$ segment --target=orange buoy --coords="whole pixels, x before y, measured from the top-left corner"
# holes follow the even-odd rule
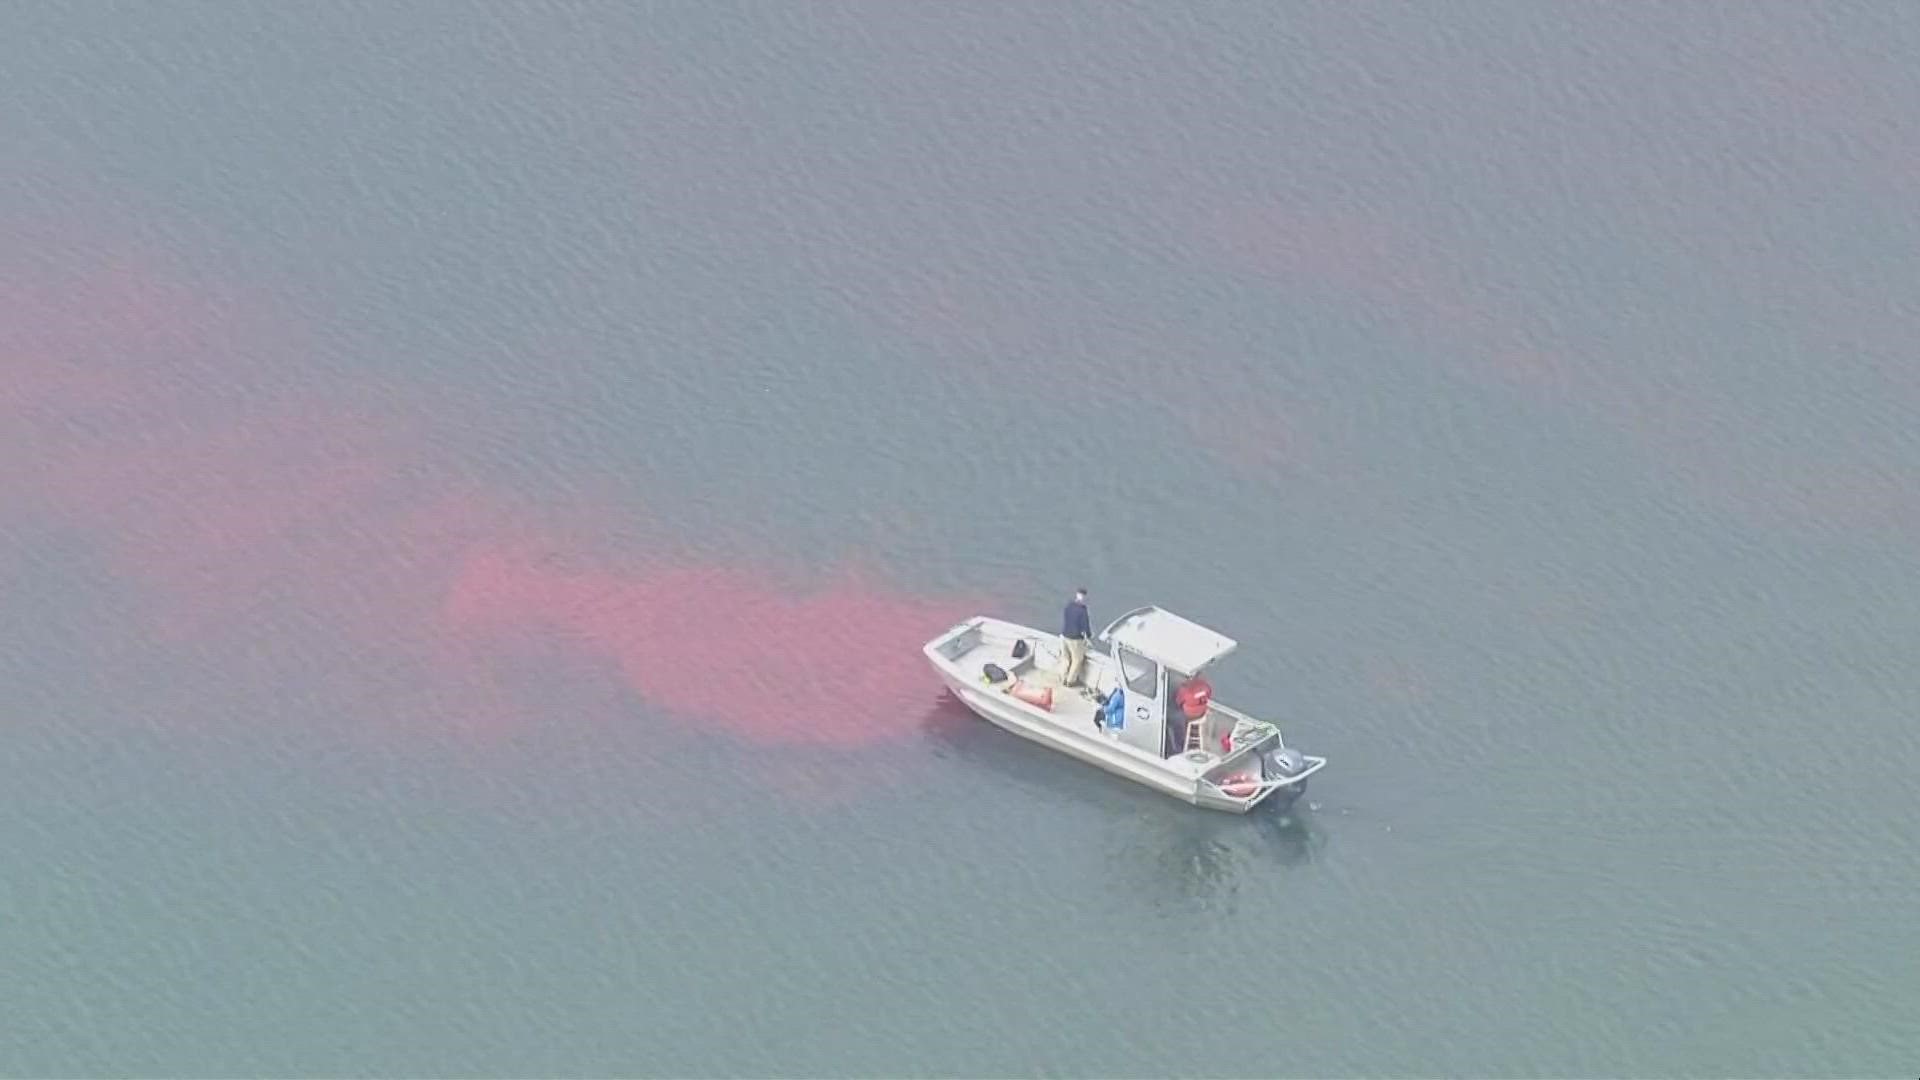
[[[1053,687],[1044,687],[1034,688],[1016,679],[1009,688],[1009,693],[1020,700],[1051,712],[1053,707]]]
[[[1236,774],[1225,779],[1218,785],[1221,790],[1228,795],[1236,798],[1246,798],[1257,792],[1261,785],[1259,779],[1247,774]]]

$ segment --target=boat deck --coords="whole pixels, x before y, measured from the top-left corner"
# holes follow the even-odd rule
[[[956,659],[956,665],[967,672],[977,672],[987,663],[996,663],[1029,686],[1050,688],[1054,691],[1053,706],[1047,718],[1064,725],[1083,729],[1093,726],[1100,706],[1094,695],[1109,689],[1112,681],[1104,656],[1089,652],[1082,674],[1083,686],[1071,688],[1061,685],[1064,660],[1058,640],[1028,639],[1034,650],[1027,658],[1016,661],[1009,654],[1014,640],[995,635],[976,642]]]
[[[1063,666],[1055,657],[1047,656],[1037,663],[1029,662],[1017,672],[1017,677],[1026,685],[1052,688],[1054,692],[1053,708],[1048,715],[1057,722],[1083,728],[1091,727],[1100,707],[1089,686],[1067,688],[1060,683]],[[1091,671],[1083,669],[1083,682],[1091,683]],[[1093,667],[1090,658],[1087,668]]]

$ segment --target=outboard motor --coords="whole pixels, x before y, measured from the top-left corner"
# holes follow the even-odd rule
[[[1268,780],[1285,779],[1299,775],[1306,769],[1307,763],[1303,754],[1297,750],[1286,746],[1264,753],[1262,760]],[[1279,789],[1267,803],[1269,809],[1282,814],[1287,813],[1304,793],[1307,781],[1303,780],[1295,784]]]
[[[1287,778],[1297,775],[1305,769],[1307,764],[1304,755],[1298,750],[1288,747],[1282,747],[1268,752],[1264,757],[1268,775],[1273,778]]]

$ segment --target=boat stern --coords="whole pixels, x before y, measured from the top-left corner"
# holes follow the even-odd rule
[[[1280,744],[1276,737],[1274,746],[1221,764],[1200,777],[1196,787],[1196,803],[1207,808],[1234,813],[1246,813],[1261,805],[1283,812],[1290,808],[1306,791],[1309,778],[1327,764],[1327,759],[1306,754]]]

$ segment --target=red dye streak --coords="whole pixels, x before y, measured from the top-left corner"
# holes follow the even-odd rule
[[[851,749],[911,735],[939,687],[917,646],[975,606],[909,595],[854,573],[799,589],[755,565],[709,566],[631,552],[584,569],[554,565],[556,550],[578,560],[596,548],[587,534],[563,543],[531,539],[565,534],[553,513],[528,510],[511,493],[462,480],[457,458],[434,448],[458,443],[398,405],[316,380],[289,386],[306,368],[273,341],[236,342],[229,313],[142,272],[118,269],[59,285],[0,293],[0,497],[16,512],[79,531],[137,591],[150,620],[116,632],[182,667],[217,663],[232,701],[180,701],[215,680],[173,681],[156,695],[179,720],[148,716],[181,732],[218,730],[205,720],[230,708],[235,722],[286,722],[254,707],[281,689],[339,704],[337,724],[359,735],[454,734],[487,742],[537,731],[545,717],[505,692],[500,662],[531,636],[556,640],[581,660],[610,666],[623,685],[677,720],[747,741]],[[588,507],[582,516],[617,520],[618,508]],[[791,779],[808,790],[832,779]]]
[[[1190,388],[1177,387],[1162,394],[1194,442],[1224,462],[1249,474],[1266,475],[1292,470],[1315,461],[1312,444],[1288,414],[1285,403],[1263,399],[1264,395],[1231,394],[1214,396],[1201,394]]]
[[[1403,661],[1389,657],[1375,657],[1367,660],[1365,664],[1369,682],[1381,696],[1403,704],[1432,704],[1433,696],[1429,680],[1420,669]]]
[[[1729,421],[1708,438],[1702,417],[1738,409],[1738,402],[1695,400],[1668,387],[1640,390],[1607,378],[1603,367],[1534,343],[1521,314],[1494,300],[1476,301],[1479,291],[1437,263],[1418,233],[1336,213],[1320,214],[1254,206],[1231,211],[1223,224],[1203,229],[1217,252],[1252,276],[1280,279],[1290,291],[1313,290],[1384,309],[1411,331],[1451,352],[1458,371],[1477,382],[1527,395],[1538,403],[1592,416],[1625,434],[1703,502],[1738,512],[1765,526],[1885,531],[1909,536],[1920,530],[1920,501],[1897,481],[1855,465],[1836,463],[1824,469],[1739,440],[1740,423]],[[1749,300],[1772,311],[1785,307],[1825,318],[1836,333],[1892,356],[1912,341],[1912,317],[1896,303],[1868,304],[1826,282],[1774,266],[1778,258],[1731,248],[1713,263],[1719,284],[1743,287]],[[1894,393],[1911,393],[1920,381],[1911,376],[1913,365],[1890,365],[1887,382]],[[1271,464],[1281,458],[1281,448],[1243,445],[1234,457]],[[1770,461],[1769,468],[1740,467],[1755,458]]]
[[[1250,276],[1275,279],[1292,295],[1311,295],[1366,307],[1370,316],[1396,319],[1404,331],[1439,344],[1457,354],[1456,360],[1472,377],[1536,389],[1561,377],[1564,365],[1551,354],[1519,342],[1515,329],[1495,318],[1492,305],[1475,300],[1477,291],[1460,271],[1435,255],[1432,244],[1415,231],[1339,210],[1248,205],[1231,209],[1197,228],[1218,254]]]
[[[907,598],[850,576],[805,593],[791,593],[750,568],[686,567],[568,570],[551,567],[535,547],[481,549],[469,552],[444,607],[447,622],[464,634],[482,636],[537,625],[557,630],[614,663],[632,689],[663,708],[754,741],[854,747],[909,735],[929,696],[928,676],[916,646],[961,615],[956,605]]]

